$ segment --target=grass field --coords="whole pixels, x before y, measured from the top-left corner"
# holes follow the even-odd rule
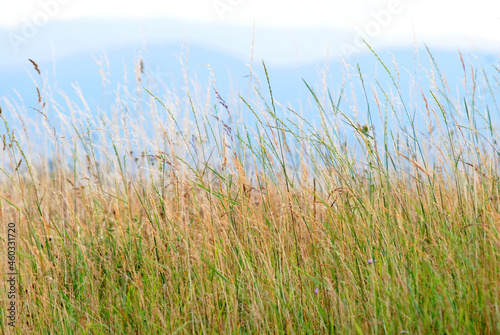
[[[61,93],[52,89],[43,72],[33,72],[38,92],[38,106],[31,110],[14,98],[1,98],[2,138],[0,190],[1,254],[7,255],[7,222],[15,223],[17,231],[18,309],[15,329],[7,324],[7,293],[0,295],[2,333],[35,334],[306,334],[500,334],[500,148],[498,142],[499,68],[474,68],[465,61],[462,94],[456,97],[437,67],[427,71],[431,89],[414,90],[414,101],[405,102],[396,65],[379,62],[383,79],[367,78],[356,67],[338,91],[305,83],[310,91],[311,105],[320,121],[312,124],[299,110],[273,100],[272,72],[253,82],[251,94],[222,97],[215,82],[208,86],[187,84],[183,92],[153,86],[141,59],[135,74],[137,93],[123,86],[114,92],[111,112],[89,107],[84,99],[59,104]],[[351,85],[359,86],[365,94],[354,101],[348,92]],[[2,292],[7,292],[7,275],[2,276]],[[7,266],[7,256],[2,256],[2,273]],[[415,120],[426,126],[421,130]]]

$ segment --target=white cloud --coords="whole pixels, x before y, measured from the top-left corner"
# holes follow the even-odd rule
[[[328,49],[331,55],[339,54],[342,49],[362,50],[362,37],[374,47],[413,47],[414,36],[418,42],[425,42],[431,46],[455,49],[459,47],[499,52],[500,45],[500,1],[484,0],[353,0],[316,0],[307,2],[302,0],[275,1],[253,0],[183,0],[171,1],[149,0],[26,0],[4,2],[0,14],[0,26],[19,33],[27,22],[32,22],[46,13],[49,22],[82,18],[118,19],[122,18],[145,22],[145,27],[151,19],[180,24],[184,27],[172,30],[180,36],[179,31],[186,31],[190,41],[238,55],[248,55],[253,22],[256,26],[256,54],[276,63],[293,64],[324,59]],[[182,36],[173,37],[172,31],[151,29],[146,37],[165,42]],[[127,37],[114,30],[109,38],[126,43]],[[50,41],[49,29],[45,29],[46,34],[36,35],[38,45],[43,37]],[[204,29],[204,24],[210,24],[212,29]],[[42,31],[42,27],[37,27],[37,31]]]
[[[405,10],[404,17],[419,21],[426,21],[426,25],[440,29],[444,26],[455,26],[468,23],[475,24],[500,18],[500,2],[489,0],[382,0],[355,0],[351,1],[339,0],[314,0],[310,1],[296,0],[184,0],[180,1],[142,0],[25,0],[21,1],[4,1],[0,15],[0,22],[5,25],[21,24],[23,18],[30,17],[44,6],[55,3],[61,7],[60,13],[56,19],[67,19],[87,17],[132,18],[142,19],[163,17],[189,21],[217,23],[221,21],[217,8],[222,6],[224,14],[223,22],[251,25],[255,19],[262,26],[327,26],[331,27],[340,26],[348,27],[360,22],[372,12],[386,8],[389,3],[398,1]]]

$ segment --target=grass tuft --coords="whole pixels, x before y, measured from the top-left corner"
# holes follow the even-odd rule
[[[56,334],[88,333],[227,334],[357,333],[480,334],[500,333],[500,204],[498,128],[495,99],[498,92],[498,69],[464,69],[466,79],[459,97],[452,96],[442,73],[436,70],[440,83],[434,83],[436,63],[428,70],[429,88],[414,78],[408,85],[416,92],[409,104],[403,100],[406,90],[396,67],[393,72],[374,51],[385,72],[371,80],[358,65],[353,76],[336,91],[326,86],[318,90],[304,80],[311,97],[311,106],[298,109],[283,106],[273,99],[272,74],[263,66],[269,96],[262,94],[255,72],[252,90],[247,98],[236,93],[226,100],[214,79],[204,91],[194,84],[179,91],[158,85],[148,71],[147,61],[140,58],[136,84],[145,86],[135,95],[121,84],[116,90],[116,101],[107,111],[89,106],[76,86],[75,91],[82,101],[70,101],[63,92],[58,99],[39,66],[30,59],[41,79],[37,92],[39,119],[29,117],[20,98],[2,98],[3,148],[1,152],[0,215],[2,223],[15,222],[18,228],[19,316],[17,333]],[[360,107],[348,85],[358,87],[366,107]],[[303,113],[315,109],[318,123]],[[6,315],[1,312],[0,327],[7,330]],[[0,248],[7,251],[7,241],[2,234]]]

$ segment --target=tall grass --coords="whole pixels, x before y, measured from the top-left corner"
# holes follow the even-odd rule
[[[158,86],[141,60],[136,72],[137,94],[122,84],[115,91],[115,102],[106,111],[89,105],[81,93],[77,102],[49,83],[43,72],[35,75],[38,105],[28,111],[19,98],[2,98],[3,143],[0,190],[0,214],[2,225],[14,221],[18,227],[19,312],[16,332],[20,334],[127,333],[154,334],[323,333],[500,334],[500,204],[498,126],[498,68],[477,69],[464,63],[464,87],[455,98],[429,52],[434,68],[427,69],[430,90],[413,78],[413,101],[405,101],[397,65],[387,64],[375,53],[382,70],[376,78],[367,78],[359,66],[345,73],[343,84],[336,89],[304,83],[310,93],[311,105],[298,110],[273,100],[272,74],[262,65],[262,75],[246,96],[231,91],[232,98],[223,97],[214,80],[206,85],[186,82],[185,90]],[[3,332],[10,332],[3,306],[0,321]],[[350,88],[355,84],[364,94],[357,101]],[[313,122],[303,113],[314,108],[318,122]],[[0,250],[7,250],[4,232],[0,240]]]

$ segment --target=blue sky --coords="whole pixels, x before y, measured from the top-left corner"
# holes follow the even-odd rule
[[[357,78],[356,65],[360,64],[363,73],[370,82],[370,89],[377,86],[373,82],[374,78],[390,91],[392,82],[362,41],[369,43],[393,69],[391,51],[399,67],[404,95],[410,102],[419,90],[426,91],[435,84],[436,71],[424,47],[425,42],[457,98],[464,93],[463,72],[459,49],[465,57],[468,71],[484,68],[496,75],[500,65],[500,1],[424,0],[286,1],[236,0],[172,1],[36,0],[2,2],[0,13],[0,99],[7,96],[21,106],[36,107],[38,96],[34,85],[40,81],[28,59],[35,59],[58,102],[64,105],[65,101],[59,94],[63,90],[72,101],[79,102],[79,87],[93,111],[112,111],[114,93],[128,72],[130,89],[136,89],[133,76],[138,57],[144,58],[147,72],[182,93],[185,83],[179,59],[189,51],[189,78],[207,87],[212,80],[210,68],[214,70],[220,94],[228,100],[238,92],[245,93],[249,85],[249,62],[258,78],[265,82],[261,60],[265,60],[270,74],[275,100],[307,113],[312,119],[318,115],[316,105],[302,79],[307,81],[318,92],[327,85],[335,97],[339,95],[344,81]],[[353,96],[364,97],[358,81],[352,80],[353,98],[345,93],[342,109],[360,123],[366,123],[366,102],[362,99],[356,100]],[[105,55],[109,61],[110,80],[104,91],[99,71],[103,68],[95,62]],[[346,78],[342,71],[342,58],[350,64],[354,76]],[[26,114],[33,120],[40,119],[36,110],[26,108]],[[484,105],[492,103],[488,91],[481,88],[486,94]],[[417,46],[421,56],[414,54]],[[492,95],[499,95],[496,87]]]
[[[271,65],[289,67],[323,61],[328,57],[347,57],[368,51],[360,39],[365,40],[377,50],[411,48],[415,45],[425,43],[435,50],[472,50],[498,55],[500,50],[500,1],[485,0],[473,1],[383,0],[323,1],[203,0],[171,1],[145,0],[141,1],[53,0],[25,0],[4,2],[0,14],[0,49],[3,53],[0,62],[0,68],[10,67],[36,53],[39,60],[57,58],[109,48],[154,43],[168,44],[184,40],[192,44],[223,52],[234,57],[248,59],[253,51],[254,59],[265,59]]]

